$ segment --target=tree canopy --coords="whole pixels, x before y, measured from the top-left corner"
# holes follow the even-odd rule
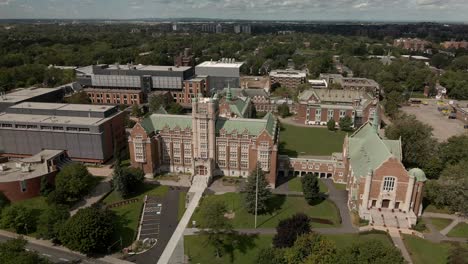
[[[292,246],[296,240],[298,236],[312,232],[311,231],[310,218],[306,215],[302,213],[297,213],[289,218],[281,220],[276,228],[277,232],[273,239],[273,243],[274,247],[279,248],[287,248]]]
[[[92,177],[85,166],[80,163],[72,163],[63,167],[57,175],[55,179],[55,184],[56,188],[50,195],[59,197],[57,203],[64,203],[69,204],[73,203],[77,201],[84,195],[89,192],[89,188],[91,187]]]
[[[81,209],[61,226],[59,234],[59,240],[67,247],[85,254],[98,253],[103,253],[107,252],[107,247],[114,242],[111,238],[114,231],[114,216],[111,210],[104,210],[94,207],[90,207]]]
[[[51,264],[52,262],[47,259],[40,256],[35,252],[26,250],[27,241],[20,237],[21,238],[11,239],[4,242],[0,243],[0,263],[5,264]]]

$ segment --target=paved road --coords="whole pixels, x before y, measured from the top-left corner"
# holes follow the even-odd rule
[[[49,259],[55,263],[66,263],[74,261],[77,263],[90,263],[107,264],[110,262],[104,262],[96,259],[88,258],[79,254],[71,252],[66,252],[62,250],[31,243],[26,244],[26,249],[38,252],[38,254]],[[12,238],[6,236],[0,235],[0,242],[4,242]]]
[[[161,202],[163,206],[161,213],[160,223],[159,228],[158,240],[156,246],[144,253],[134,256],[129,257],[127,260],[135,262],[139,264],[156,263],[160,257],[163,251],[170,239],[173,233],[177,226],[178,218],[178,210],[179,192],[180,192],[186,189],[182,189],[178,190],[174,189],[168,192],[166,196],[162,198]]]

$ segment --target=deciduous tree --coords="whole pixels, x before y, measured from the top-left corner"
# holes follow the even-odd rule
[[[51,264],[52,262],[45,258],[43,258],[33,251],[27,251],[25,247],[26,247],[27,241],[20,237],[21,238],[11,239],[6,241],[0,244],[0,263],[5,264]]]
[[[110,210],[104,210],[94,207],[89,207],[87,208],[81,209],[64,223],[61,228],[59,234],[59,240],[67,247],[85,254],[98,253],[103,253],[107,251],[108,246],[114,242],[111,240],[114,229],[114,216]]]
[[[79,163],[73,163],[63,167],[56,177],[55,182],[56,188],[56,192],[60,193],[63,197],[65,199],[65,203],[69,204],[73,203],[77,201],[84,195],[89,192],[89,188],[91,187],[92,176],[84,165]]]
[[[70,216],[69,210],[66,206],[60,205],[54,205],[49,207],[44,211],[43,211],[39,217],[37,225],[37,230],[40,237],[45,239],[49,239],[56,240],[58,237],[60,229],[65,222]]]
[[[23,234],[27,234],[36,231],[36,216],[31,209],[19,204],[13,204],[3,209],[2,213],[1,222],[1,226],[4,228],[10,228],[14,229],[16,233]]]
[[[336,130],[335,125],[336,125],[334,120],[331,118],[330,119],[327,123],[327,126],[328,130],[333,131],[335,131]]]
[[[274,247],[279,248],[287,248],[292,246],[296,240],[298,236],[309,233],[311,232],[310,219],[308,216],[302,213],[297,213],[291,217],[280,221],[276,229],[277,232],[273,239],[273,243]]]
[[[353,130],[352,126],[353,124],[352,119],[348,116],[344,116],[346,117],[340,118],[339,125],[339,126],[342,131],[344,131],[348,132]]]

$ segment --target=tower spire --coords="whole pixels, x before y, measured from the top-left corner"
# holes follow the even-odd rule
[[[376,107],[374,113],[372,125],[376,133],[378,133],[380,124],[379,115],[378,110],[379,112],[379,104],[376,104]]]
[[[226,95],[226,99],[227,101],[231,101],[232,99],[232,93],[230,88],[230,84],[228,81],[228,87]]]

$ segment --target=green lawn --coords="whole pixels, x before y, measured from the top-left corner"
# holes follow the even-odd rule
[[[346,184],[338,183],[334,183],[335,188],[339,190],[346,190]]]
[[[272,243],[273,235],[246,235],[240,236],[235,239],[236,242],[233,250],[228,250],[224,252],[220,258],[217,258],[214,249],[207,241],[205,236],[202,235],[184,236],[184,245],[185,253],[189,258],[190,263],[216,264],[233,263],[254,263],[260,249],[270,247]]]
[[[436,229],[440,231],[449,225],[452,221],[451,219],[437,218],[430,218],[430,220]]]
[[[451,214],[452,212],[447,208],[438,208],[435,206],[431,204],[430,204],[426,206],[423,211],[425,212],[442,213]]]
[[[294,157],[301,155],[330,155],[334,152],[342,152],[343,141],[346,133],[341,131],[331,132],[326,128],[310,127],[300,127],[284,124],[281,125],[280,140],[280,153],[283,154]]]
[[[327,235],[323,235],[327,238],[333,241],[336,245],[338,249],[347,247],[348,246],[356,242],[374,240],[372,239],[378,240],[390,246],[394,245],[393,244],[391,240],[388,236],[388,235],[381,233],[368,233],[366,234],[347,234]]]
[[[468,238],[468,224],[463,222],[458,224],[447,234],[450,237],[459,237]]]
[[[257,219],[258,227],[263,228],[272,228],[276,227],[280,220],[290,217],[296,213],[301,212],[315,218],[327,219],[333,222],[333,225],[312,222],[312,227],[325,227],[340,226],[339,218],[339,213],[334,203],[328,200],[325,200],[318,204],[313,206],[308,205],[303,197],[295,197],[280,195],[274,195],[271,201],[270,206],[272,209],[270,214],[259,215]],[[205,196],[201,202],[207,199],[212,199],[224,201],[228,209],[235,211],[235,217],[230,220],[235,228],[254,228],[254,216],[246,211],[244,207],[244,198],[243,194],[237,193],[227,193],[222,195],[211,195]],[[197,209],[192,217],[192,220],[199,221],[199,214]]]
[[[115,212],[117,216],[117,220],[115,226],[116,230],[113,239],[116,241],[122,237],[123,245],[124,247],[129,246],[133,242],[136,237],[138,226],[139,221],[145,195],[158,196],[164,196],[168,191],[168,187],[148,184],[145,184],[138,193],[138,194],[128,198],[137,198],[140,200],[137,202],[118,207],[110,209]],[[104,199],[103,204],[110,204],[122,200],[122,198],[114,190]]]
[[[429,241],[415,236],[407,235],[403,235],[403,239],[407,249],[409,252],[414,263],[415,264],[425,264],[429,263],[434,264],[443,264],[447,263],[447,259],[451,246],[447,243],[433,243]]]
[[[179,192],[178,209],[178,221],[180,221],[182,217],[185,212],[186,208],[185,207],[186,197],[187,193],[185,192]]]
[[[301,178],[299,177],[295,177],[288,181],[288,187],[289,191],[303,192],[301,191],[303,191],[302,187]],[[327,193],[328,191],[328,189],[326,185],[323,181],[319,180],[319,184],[320,192],[323,193]]]

